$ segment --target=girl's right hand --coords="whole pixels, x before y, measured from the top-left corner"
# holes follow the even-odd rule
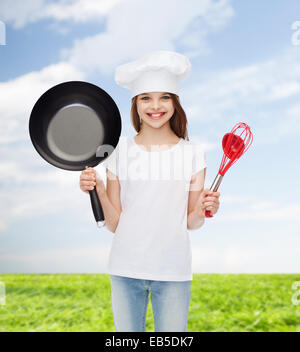
[[[80,176],[80,188],[83,192],[88,193],[91,189],[92,191],[96,185],[97,192],[101,194],[105,192],[105,187],[103,182],[100,177],[97,173],[93,168],[90,167],[84,170],[83,170]]]

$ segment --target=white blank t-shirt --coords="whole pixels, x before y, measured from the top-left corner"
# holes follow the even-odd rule
[[[136,144],[133,138],[121,137],[117,146],[111,155],[101,164],[119,177],[121,192],[121,200],[122,210],[114,236],[109,256],[108,273],[132,278],[165,281],[181,281],[192,280],[192,257],[189,233],[187,229],[187,212],[189,188],[192,175],[206,167],[205,152],[199,143],[187,141],[182,138],[178,143],[167,150],[151,151],[146,151]]]

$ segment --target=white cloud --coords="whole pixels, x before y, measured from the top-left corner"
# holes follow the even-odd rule
[[[123,61],[155,48],[173,49],[173,41],[185,38],[188,33],[188,26],[192,23],[197,27],[193,29],[196,34],[198,27],[210,28],[215,29],[227,23],[233,12],[227,1],[223,0],[218,3],[208,0],[200,2],[194,0],[187,3],[183,0],[176,2],[176,11],[168,11],[173,6],[173,2],[169,0],[162,2],[157,0],[150,2],[144,2],[133,0],[123,2],[111,2],[109,6],[106,1],[100,2],[88,1],[57,2],[48,6],[42,1],[37,0],[28,2],[16,1],[14,10],[8,1],[1,2],[0,11],[3,15],[4,20],[14,18],[18,25],[24,24],[29,17],[42,16],[46,9],[52,8],[52,13],[69,13],[66,8],[72,8],[71,14],[77,12],[80,7],[82,16],[87,13],[97,15],[98,11],[93,11],[95,6],[107,10],[107,31],[98,35],[75,41],[74,46],[70,49],[61,50],[64,61],[49,66],[39,71],[31,72],[9,81],[0,83],[0,94],[2,101],[0,108],[0,143],[6,143],[27,139],[27,131],[23,126],[27,124],[31,109],[40,95],[52,86],[67,80],[83,79],[89,74],[93,74],[98,70],[104,75],[112,75],[115,67]],[[149,15],[158,6],[160,10],[156,15],[154,27],[153,18]],[[204,37],[200,32],[199,44]],[[193,46],[193,50],[199,51],[198,46]],[[123,43],[117,46],[116,43]],[[165,25],[168,20],[168,26]],[[191,49],[190,45],[187,49]]]
[[[76,23],[85,23],[91,21],[96,21],[107,15],[116,4],[125,0],[62,0],[50,3],[45,0],[13,0],[13,7],[11,0],[1,0],[0,7],[0,12],[1,20],[7,23],[11,23],[14,28],[18,29],[22,28],[28,24],[40,21],[44,19],[51,19],[55,21],[72,21]]]
[[[240,196],[232,195],[222,195],[222,204],[236,204],[241,203],[248,204],[251,202],[255,202],[256,198],[253,194],[253,196],[248,196],[238,195]]]
[[[45,161],[40,157],[29,141],[17,144],[18,147],[4,146],[0,148],[0,175],[1,179],[0,198],[0,235],[5,235],[13,223],[23,219],[38,219],[39,216],[48,214],[52,216],[66,211],[70,214],[80,214],[81,221],[94,221],[92,210],[90,205],[89,196],[81,191],[79,186],[80,172],[69,171],[56,168]],[[106,184],[105,168],[98,166],[97,171]]]
[[[76,22],[80,22],[82,23],[98,19],[108,14],[115,5],[125,0],[73,0],[71,1],[60,1],[56,3],[47,4],[44,8],[43,14],[40,14],[40,18],[52,18],[58,21],[70,20],[71,19]]]
[[[107,17],[107,28],[105,32],[81,40],[77,40],[71,49],[62,51],[62,58],[69,61],[76,66],[89,72],[97,71],[104,75],[110,75],[118,64],[140,56],[150,51],[158,49],[175,50],[175,43],[192,56],[199,55],[207,51],[205,43],[208,32],[224,26],[234,14],[233,10],[226,0],[216,3],[210,0],[203,1],[193,0],[186,1],[182,0],[176,1],[176,6],[174,10],[174,2],[170,0],[161,1],[157,0],[147,1],[130,0],[119,3],[111,9]]]
[[[50,250],[43,250],[31,252],[27,254],[12,254],[2,251],[0,258],[0,262],[1,272],[10,272],[35,273],[102,273],[107,271],[106,267],[108,262],[109,249],[108,245],[100,244],[99,245],[74,247],[72,248],[61,248]]]
[[[45,0],[14,0],[14,6],[11,6],[11,0],[1,0],[0,7],[0,12],[1,20],[17,29],[22,28],[28,24],[37,22],[46,19],[52,19],[55,23],[70,21],[77,23],[85,23],[102,20],[113,11],[114,7],[121,3],[125,4],[119,14],[124,15],[121,18],[123,24],[122,29],[131,26],[143,24],[143,18],[147,17],[159,6],[159,10],[154,13],[157,21],[158,15],[168,17],[172,20],[178,21],[178,16],[182,15],[183,22],[186,20],[185,15],[193,10],[195,11],[195,17],[198,15],[203,16],[202,20],[195,21],[192,30],[187,36],[187,41],[189,41],[191,46],[199,46],[199,34],[206,35],[206,25],[215,30],[223,26],[233,15],[233,9],[228,4],[228,0],[220,0],[217,2],[210,0],[202,0],[201,2],[193,0],[186,2],[179,0],[176,4],[176,11],[170,11],[170,6],[173,6],[173,2],[166,0],[161,2],[154,0],[150,2],[133,0],[59,0],[50,2]],[[177,28],[170,28],[171,22],[169,22],[169,33],[180,31],[180,23]],[[152,22],[152,17],[148,17]],[[131,34],[137,34],[135,31]],[[58,28],[54,26],[51,28]]]
[[[1,20],[7,24],[12,23],[13,27],[18,29],[23,27],[27,23],[36,21],[37,14],[42,11],[45,1],[43,0],[29,0],[25,1],[21,0],[15,0],[12,7],[12,2],[9,0],[1,0],[0,5],[0,14]]]
[[[241,245],[229,244],[221,248],[206,245],[192,244],[193,268],[193,272],[196,273],[299,273],[299,265],[295,265],[295,259],[299,258],[300,253],[298,247],[292,249],[288,249],[289,253],[288,257],[280,245],[283,241],[273,244],[255,245],[255,247],[249,248]]]
[[[219,128],[230,123],[234,124],[238,121],[243,121],[250,125],[255,130],[255,144],[276,143],[284,136],[290,135],[299,135],[300,131],[298,98],[300,91],[300,70],[299,66],[300,52],[297,48],[290,46],[271,59],[248,66],[209,72],[202,74],[201,83],[196,80],[182,91],[182,97],[186,104],[190,119],[201,124],[209,127],[214,125],[214,131],[209,131],[214,138],[221,133]]]
[[[206,152],[214,150],[220,147],[219,146],[217,143],[215,143],[209,142],[205,140],[205,139],[198,135],[190,134],[189,135],[189,139],[194,142],[201,145],[205,151]]]
[[[265,98],[269,101],[273,101],[286,98],[290,96],[294,95],[300,92],[300,86],[299,82],[295,81],[291,81],[287,82],[283,82],[283,83],[278,82],[278,84],[274,86],[272,86],[269,93]]]
[[[2,182],[3,188],[0,192],[1,203],[0,204],[0,222],[2,225],[2,233],[5,234],[7,229],[15,222],[27,218],[38,219],[39,216],[48,214],[50,216],[66,211],[70,213],[82,209],[84,213],[87,208],[85,202],[85,195],[79,190],[79,173],[69,173],[53,168],[53,171],[41,171],[36,174],[27,170],[17,170],[17,174],[15,180],[25,179],[20,186],[14,182],[14,178],[9,178],[7,182]],[[5,166],[9,171],[17,169],[16,165]],[[84,220],[85,215],[81,216]],[[69,207],[66,209],[66,204]]]
[[[90,205],[89,196],[81,191],[79,185],[80,172],[69,171],[60,169],[47,164],[36,152],[29,142],[20,144],[18,149],[7,147],[0,148],[0,172],[1,178],[0,201],[0,232],[3,236],[12,224],[17,221],[26,218],[38,219],[39,216],[47,214],[52,216],[65,211],[76,214],[80,213],[80,218],[84,221],[93,221],[93,214]],[[106,182],[105,169],[100,166],[97,170],[101,178]]]
[[[0,94],[1,98],[0,111],[0,144],[24,140],[28,140],[28,131],[27,127],[29,122],[29,117],[32,109],[35,103],[42,94],[54,85],[70,80],[83,80],[86,76],[75,67],[69,63],[61,62],[46,67],[39,71],[34,71],[21,76],[6,82],[0,82]]]
[[[248,220],[254,223],[262,222],[279,223],[286,221],[288,221],[294,224],[299,224],[300,204],[299,202],[289,202],[288,206],[277,202],[271,202],[264,199],[252,199],[252,203],[250,197],[242,197],[222,196],[220,199],[220,208],[227,205],[225,203],[231,203],[234,210],[228,208],[228,212],[221,212],[217,215],[219,221],[238,222],[244,222]],[[238,207],[234,204],[239,203]],[[241,207],[244,203],[244,209]]]
[[[250,248],[240,245],[229,244],[223,248],[201,244],[192,243],[192,267],[193,273],[299,273],[299,267],[295,265],[295,258],[299,258],[300,253],[298,247],[289,251],[289,258],[286,259],[284,251],[279,243],[261,245]],[[1,271],[5,273],[19,272],[26,273],[107,273],[107,268],[110,246],[101,243],[100,245],[73,247],[74,248],[59,248],[48,250],[33,251],[33,252],[13,254],[2,250],[0,253],[0,263]],[[285,260],[281,260],[284,256]]]
[[[65,61],[46,68],[40,72],[30,73],[12,81],[0,84],[0,93],[5,103],[0,108],[0,113],[6,117],[0,120],[0,131],[7,131],[0,136],[0,141],[7,142],[24,137],[24,130],[22,126],[24,112],[28,114],[35,99],[54,82],[51,78],[56,76],[61,81],[78,76],[93,74],[97,71],[104,75],[111,76],[116,65],[139,56],[143,53],[159,48],[174,50],[174,43],[187,43],[182,50],[190,54],[192,59],[195,55],[206,54],[202,50],[207,34],[210,30],[216,30],[227,24],[234,12],[227,1],[213,2],[209,0],[201,2],[197,1],[179,1],[176,5],[176,11],[168,11],[173,3],[169,0],[161,3],[157,0],[147,3],[133,0],[116,3],[107,12],[107,28],[105,32],[75,42],[72,48],[62,50],[62,56]],[[224,119],[232,121],[242,120],[257,127],[255,143],[275,143],[283,136],[300,133],[299,114],[291,112],[291,108],[280,107],[274,112],[274,102],[297,98],[300,88],[299,49],[291,46],[283,54],[266,61],[252,65],[207,74],[198,82],[185,87],[182,93],[189,119],[203,123],[221,122],[217,125],[222,127]],[[91,12],[96,3],[87,1],[83,6],[79,0],[70,2],[58,2],[49,6],[54,9],[71,7],[75,13],[78,5],[84,14]],[[33,8],[48,7],[40,1],[32,1],[26,5]],[[161,9],[156,15],[154,28],[151,13],[157,5]],[[199,39],[195,45],[188,40],[190,33],[196,34]],[[42,86],[40,80],[48,74],[47,82]],[[4,1],[1,6],[7,11],[8,2]],[[218,132],[217,128],[211,134],[214,138]],[[17,1],[17,6],[26,6]],[[12,104],[18,98],[19,104]],[[61,12],[53,9],[53,13]],[[15,13],[25,13],[20,10]],[[70,69],[69,76],[66,67]],[[27,90],[28,85],[33,89]],[[298,106],[295,101],[295,110]],[[170,24],[165,26],[166,21]]]
[[[300,105],[297,100],[299,99],[295,99],[295,102],[291,103],[289,107],[282,111],[282,114],[283,118],[278,120],[274,122],[274,128],[279,139],[280,138],[288,136],[290,137],[295,136],[299,136],[300,134]]]

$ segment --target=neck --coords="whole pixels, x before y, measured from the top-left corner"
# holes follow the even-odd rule
[[[165,123],[162,127],[158,128],[154,128],[144,123],[143,123],[141,127],[141,129],[137,136],[142,140],[144,144],[163,144],[168,143],[168,142],[178,138],[174,132],[172,130],[169,123]]]

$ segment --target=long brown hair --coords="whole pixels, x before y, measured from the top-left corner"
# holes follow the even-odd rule
[[[187,127],[188,124],[185,112],[180,103],[180,100],[178,95],[172,93],[168,93],[171,97],[174,107],[174,113],[170,120],[169,119],[170,126],[173,131],[178,137],[183,138],[189,142]],[[141,128],[140,118],[137,111],[137,105],[136,100],[137,102],[138,95],[132,98],[131,113],[131,118],[134,129],[138,132],[140,132]]]

